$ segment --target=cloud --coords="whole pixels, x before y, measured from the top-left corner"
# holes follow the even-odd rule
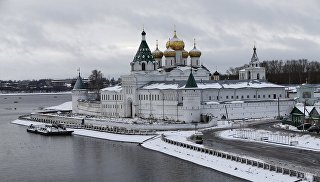
[[[144,25],[147,35],[147,40],[150,48],[155,49],[155,40],[159,40],[159,48],[164,52],[166,40],[173,35],[173,26],[176,25],[178,36],[185,41],[187,51],[193,48],[193,39],[196,38],[197,46],[203,53],[202,62],[214,72],[216,68],[223,73],[231,66],[235,67],[248,63],[252,54],[253,41],[257,44],[260,60],[277,59],[294,59],[305,58],[316,61],[319,56],[320,42],[319,10],[320,4],[317,0],[301,1],[297,0],[277,1],[232,0],[174,1],[152,1],[142,0],[132,1],[126,0],[112,1],[96,0],[92,1],[78,0],[50,0],[46,1],[32,0],[25,1],[13,0],[0,0],[0,80],[13,79],[68,78],[76,76],[76,71],[79,66],[84,76],[88,76],[92,69],[99,69],[107,76],[114,77],[129,73],[130,68],[129,64],[132,60],[140,43],[142,26]]]

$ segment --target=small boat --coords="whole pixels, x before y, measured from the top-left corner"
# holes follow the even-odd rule
[[[63,125],[57,124],[48,125],[40,126],[36,126],[32,124],[27,128],[27,132],[39,134],[49,136],[54,136],[58,135],[62,136],[66,135],[70,135],[75,131],[71,130],[67,130]]]

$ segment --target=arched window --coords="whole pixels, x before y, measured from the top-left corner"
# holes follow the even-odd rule
[[[142,71],[145,71],[145,67],[146,67],[145,63],[142,63]]]
[[[247,78],[249,81],[251,78],[251,73],[252,72],[248,71]]]
[[[257,73],[257,79],[260,79],[260,75],[261,74]]]

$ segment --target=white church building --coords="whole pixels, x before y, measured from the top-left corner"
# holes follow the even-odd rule
[[[261,67],[255,47],[253,49],[253,55],[248,67],[239,72],[239,80],[210,80],[211,76],[210,72],[206,67],[201,64],[201,51],[197,50],[195,42],[192,50],[186,52],[184,42],[178,38],[175,30],[173,36],[166,44],[166,50],[162,52],[158,47],[158,42],[155,50],[152,53],[146,41],[146,33],[143,31],[140,45],[132,62],[130,62],[131,72],[127,75],[121,76],[122,84],[105,88],[101,90],[100,101],[90,101],[88,98],[88,91],[84,88],[80,74],[72,92],[72,99],[73,113],[119,118],[119,117],[130,118],[139,118],[190,123],[188,122],[207,122],[213,119],[234,119],[275,117],[279,115],[286,115],[290,112],[294,105],[294,101],[286,97],[286,92],[284,86],[277,85],[266,81],[265,68]]]

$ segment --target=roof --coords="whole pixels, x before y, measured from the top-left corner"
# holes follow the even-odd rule
[[[198,81],[196,84],[199,89],[224,89],[222,88],[231,89],[236,89],[251,88],[255,89],[256,88],[284,88],[284,86],[278,85],[264,81],[258,80],[201,80],[203,81]],[[184,88],[185,84],[186,86],[186,81],[181,80],[179,81],[168,81],[154,82],[150,82],[140,88],[143,89],[158,89],[162,90],[171,89],[179,89]]]
[[[153,56],[145,39],[143,38],[141,42],[138,50],[133,60],[133,62],[139,62],[144,61],[148,62],[151,61],[155,61]],[[145,36],[145,32],[143,30],[142,35],[143,36]]]
[[[189,77],[185,86],[185,88],[197,88],[198,87],[196,82],[192,73],[192,72],[191,70]]]
[[[298,113],[303,115],[304,114],[306,115],[304,116],[309,116],[310,112],[313,110],[314,106],[305,106],[298,104],[293,108],[293,109],[290,114],[294,114],[292,113],[298,114]]]
[[[256,48],[254,45],[253,52],[254,50],[251,60],[252,64],[254,62],[259,62],[259,60],[256,52]]]
[[[220,75],[219,72],[215,71],[213,75]]]
[[[122,89],[123,88],[119,85],[115,85],[117,86],[107,87],[100,90],[103,91],[107,91],[120,92]]]
[[[73,90],[85,89],[85,88],[84,84],[80,75],[80,72],[79,75],[75,84]]]

